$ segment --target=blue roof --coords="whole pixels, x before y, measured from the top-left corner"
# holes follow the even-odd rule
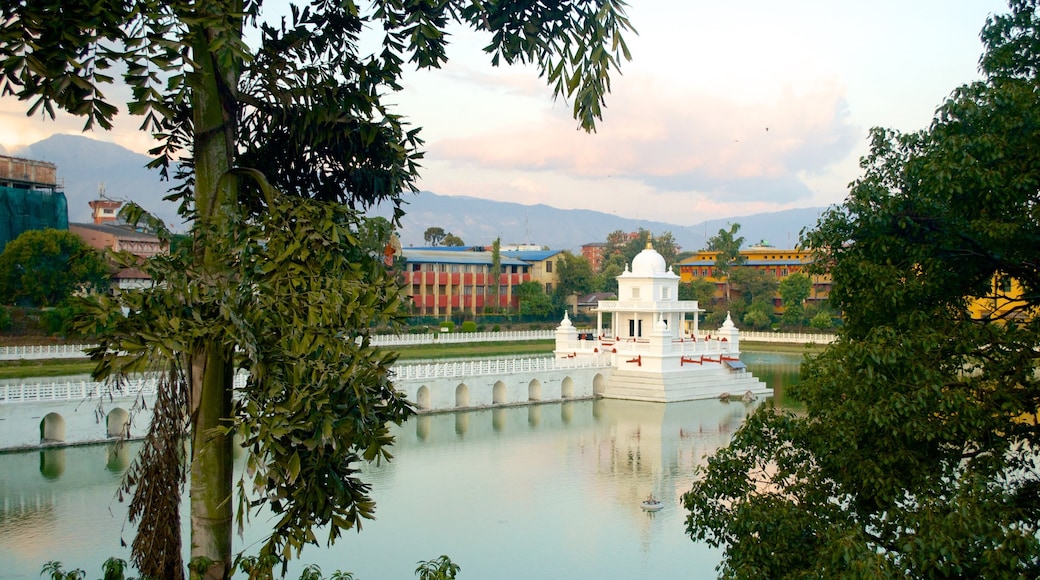
[[[529,262],[545,260],[557,254],[561,253],[561,250],[523,250],[519,251],[505,251],[501,252],[502,255],[520,259]]]
[[[490,265],[493,263],[492,252],[459,251],[455,250],[406,248],[402,250],[402,255],[405,261],[411,263],[434,263],[457,264]],[[529,266],[527,262],[505,256],[500,258],[501,266]]]

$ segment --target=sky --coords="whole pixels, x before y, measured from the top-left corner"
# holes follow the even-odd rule
[[[388,99],[413,125],[421,127],[426,151],[418,187],[442,195],[460,195],[569,209],[592,209],[630,218],[690,226],[705,220],[840,203],[860,171],[858,160],[867,153],[867,135],[872,126],[911,131],[927,128],[936,109],[956,86],[978,79],[977,65],[982,49],[978,34],[990,14],[1007,12],[1007,3],[996,0],[790,0],[703,1],[699,0],[631,0],[626,12],[638,33],[625,37],[633,57],[614,75],[603,118],[592,135],[579,130],[571,115],[571,103],[551,98],[551,90],[532,67],[493,67],[482,49],[488,37],[454,27],[448,65],[433,71],[409,71],[404,80],[404,90]],[[54,121],[25,115],[26,104],[7,96],[0,99],[0,148],[10,153],[55,133],[80,133],[82,120],[65,116]],[[113,131],[85,134],[145,153],[151,139],[137,130],[140,120],[123,114]],[[267,0],[265,6],[275,9],[281,0]]]

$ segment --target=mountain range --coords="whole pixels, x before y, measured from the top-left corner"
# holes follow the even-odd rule
[[[618,230],[629,232],[645,229],[655,234],[669,232],[684,250],[702,249],[709,238],[733,222],[741,224],[739,234],[749,244],[766,241],[779,248],[793,248],[802,229],[814,225],[826,207],[812,207],[710,220],[688,225],[626,218],[595,210],[561,209],[542,204],[530,205],[424,192],[404,196],[406,213],[399,234],[404,247],[426,245],[424,234],[427,228],[438,227],[460,238],[468,245],[490,245],[496,237],[504,244],[528,244],[578,252],[583,244],[604,241],[609,233]],[[170,184],[161,181],[158,172],[145,169],[149,157],[114,144],[76,135],[55,135],[9,154],[55,164],[67,198],[70,222],[90,222],[89,202],[97,197],[101,183],[108,198],[134,201],[164,220],[175,231],[186,231],[187,227],[177,215],[175,203],[163,201]],[[388,217],[390,208],[380,207],[370,213]]]

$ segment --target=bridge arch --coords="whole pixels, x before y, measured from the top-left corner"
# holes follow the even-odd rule
[[[469,388],[465,383],[461,383],[456,387],[455,394],[455,407],[469,407]]]
[[[569,399],[574,397],[574,380],[570,376],[566,376],[563,380],[561,384],[561,398],[565,399]]]
[[[41,419],[40,426],[40,433],[41,443],[52,442],[64,442],[65,438],[66,426],[64,418],[58,413],[50,412]]]
[[[606,387],[607,381],[602,373],[597,373],[593,379],[593,394],[596,396],[602,396],[604,392]]]
[[[425,385],[421,385],[417,391],[416,396],[416,403],[420,411],[421,410],[429,410],[431,405],[431,394],[430,389]]]
[[[540,401],[542,396],[542,385],[538,379],[532,379],[528,386],[528,401]]]
[[[130,434],[130,417],[129,412],[125,409],[118,407],[109,412],[107,419],[107,436],[110,438],[118,438],[125,437],[129,438]]]
[[[493,385],[493,398],[492,400],[493,404],[502,404],[507,402],[507,389],[506,384],[500,380]]]

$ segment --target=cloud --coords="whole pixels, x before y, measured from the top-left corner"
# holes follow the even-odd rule
[[[832,165],[848,157],[862,141],[862,130],[851,123],[843,88],[834,83],[820,83],[801,94],[790,88],[768,102],[746,102],[688,90],[680,93],[648,78],[625,78],[608,98],[608,108],[596,134],[590,135],[574,130],[573,121],[562,114],[545,114],[537,123],[440,139],[430,144],[427,157],[459,167],[534,172],[552,172],[572,178],[621,178],[645,185],[651,193],[696,192],[748,200],[767,197],[777,203],[806,199],[813,193],[799,176],[825,173]]]

